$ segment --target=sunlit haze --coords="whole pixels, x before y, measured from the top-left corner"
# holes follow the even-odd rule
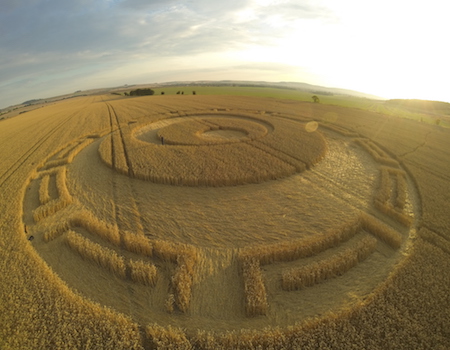
[[[88,89],[133,84],[193,80],[237,80],[306,82],[312,84],[356,90],[386,98],[413,98],[450,101],[447,83],[450,79],[450,54],[446,37],[450,31],[447,2],[432,0],[425,2],[394,0],[367,1],[345,0],[231,0],[227,1],[205,0],[182,1],[176,0],[74,0],[70,1],[48,0],[3,0],[0,11],[0,108],[37,98],[43,98]]]

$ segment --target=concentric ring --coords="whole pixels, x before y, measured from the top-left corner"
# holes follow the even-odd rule
[[[192,186],[227,186],[261,182],[285,177],[306,170],[322,159],[326,152],[326,144],[320,132],[309,132],[300,124],[281,118],[251,117],[244,115],[194,115],[178,118],[167,118],[148,124],[141,124],[132,129],[117,131],[105,139],[98,150],[104,162],[117,171],[135,178],[166,184]]]

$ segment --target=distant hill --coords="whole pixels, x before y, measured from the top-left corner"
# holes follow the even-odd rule
[[[263,87],[267,87],[296,90],[308,92],[315,94],[332,95],[345,95],[371,99],[384,100],[384,98],[377,96],[352,90],[338,88],[334,88],[298,82],[276,82],[252,81],[220,80],[222,81],[176,81],[158,84],[159,86],[170,85],[174,85],[219,86]]]

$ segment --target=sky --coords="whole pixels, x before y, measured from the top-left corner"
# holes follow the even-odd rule
[[[448,15],[450,5],[444,0],[383,0],[371,1],[349,0],[77,0],[0,0],[0,108],[35,99],[55,96],[82,90],[131,84],[159,83],[171,81],[200,80],[237,80],[302,82],[324,86],[351,89],[387,98],[417,98],[450,102],[450,89],[447,84],[450,79],[448,37],[450,26]]]

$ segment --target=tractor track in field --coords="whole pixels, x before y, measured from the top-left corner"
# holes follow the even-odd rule
[[[114,144],[112,136],[111,137],[111,158],[112,168],[115,169],[116,169],[115,160],[115,156],[114,158],[115,153]],[[105,102],[108,108],[109,117],[110,121],[110,133],[112,134],[114,130],[112,115],[109,105]]]
[[[114,123],[115,123],[120,133],[121,141],[124,152],[124,156],[128,167],[128,176],[132,176],[133,173],[132,166],[126,147],[125,141],[124,140],[123,131],[120,125],[118,116],[115,110],[110,104],[105,102],[107,106],[110,120],[111,134],[114,130]],[[131,198],[132,206],[136,208],[137,212],[136,223],[139,228],[143,227],[142,226],[141,215],[138,204],[136,200],[136,191],[132,185],[130,189],[131,194]],[[120,209],[117,204],[118,202],[118,191],[116,182],[114,178],[112,183],[114,196],[114,210],[117,224],[120,222],[119,213]],[[112,166],[114,170],[116,169],[115,162],[115,154],[116,150],[114,146],[114,140],[111,136],[111,152]]]
[[[123,147],[125,159],[128,169],[128,173],[131,177],[133,173],[133,169],[132,164],[129,157],[124,139],[123,131],[121,126],[119,120],[118,116],[114,108],[108,103],[105,104],[109,107],[108,108],[110,118],[111,128],[112,130],[113,118],[114,118],[117,124],[118,129],[120,133],[122,145]],[[114,148],[113,145],[112,148]]]

